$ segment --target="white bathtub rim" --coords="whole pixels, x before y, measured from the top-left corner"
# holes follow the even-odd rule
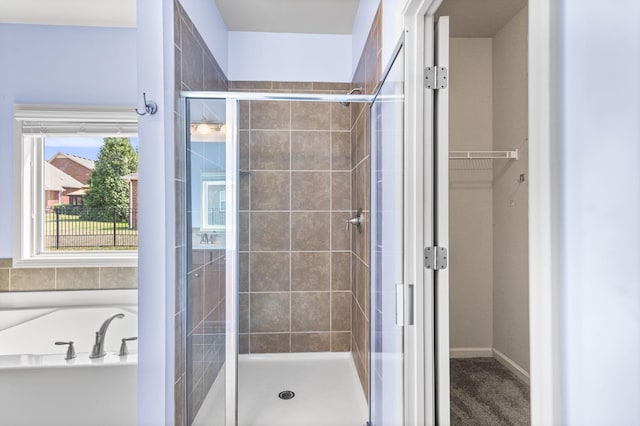
[[[126,366],[129,365],[137,366],[138,361],[138,357],[136,353],[131,353],[124,357],[120,357],[114,353],[109,353],[104,357],[96,359],[89,358],[90,353],[77,353],[76,358],[69,360],[65,360],[63,354],[47,354],[43,355],[35,354],[5,355],[0,355],[0,361],[7,360],[16,361],[11,364],[0,362],[0,371],[6,370],[25,369],[75,368],[100,368]],[[33,360],[39,360],[36,364]],[[27,360],[32,360],[32,362],[28,362]]]
[[[12,292],[0,293],[0,310],[44,309],[51,308],[71,308],[76,307],[80,308],[106,306],[124,306],[126,305],[137,306],[138,302],[138,289],[115,289],[113,290],[88,290],[56,291]]]

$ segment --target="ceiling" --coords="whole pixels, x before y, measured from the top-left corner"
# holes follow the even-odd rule
[[[358,6],[360,0],[215,0],[229,31],[283,32],[288,33],[347,34],[351,34]]]
[[[450,35],[453,37],[492,37],[518,12],[527,4],[527,0],[444,0],[438,11],[438,16],[450,16]]]
[[[136,0],[0,0],[0,23],[14,23],[56,25],[71,25],[109,27],[136,27]]]
[[[351,34],[355,17],[360,0],[215,0],[229,30],[235,31],[282,32],[297,33],[340,34]],[[15,23],[117,27],[136,27],[136,0],[0,0],[0,23]],[[527,4],[527,0],[445,0],[437,13],[441,16],[451,16],[450,31],[452,37],[491,37]]]

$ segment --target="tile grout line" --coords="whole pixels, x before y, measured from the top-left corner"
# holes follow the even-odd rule
[[[253,183],[251,174],[249,177],[249,205],[248,220],[249,224],[248,235],[248,242],[247,269],[248,270],[247,285],[249,291],[247,313],[248,329],[247,344],[248,346],[247,353],[251,353],[251,301],[252,297],[251,292],[251,259],[252,255],[251,246],[251,213],[252,199],[251,195]],[[251,171],[252,161],[252,152],[251,148],[253,139],[253,132],[251,128],[251,112],[252,102],[248,100],[247,104],[249,108],[249,152],[249,168]]]
[[[289,281],[288,279],[289,285],[289,349],[288,353],[292,351],[292,293],[292,251],[292,212],[291,214],[292,206],[292,174],[291,170],[293,167],[293,163],[292,159],[293,155],[292,150],[292,103],[289,101],[289,176]]]

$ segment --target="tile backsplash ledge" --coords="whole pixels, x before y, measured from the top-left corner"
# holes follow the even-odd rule
[[[137,267],[101,267],[79,268],[12,268],[12,259],[0,259],[0,292],[50,291],[71,290],[126,289],[137,289],[138,274]]]

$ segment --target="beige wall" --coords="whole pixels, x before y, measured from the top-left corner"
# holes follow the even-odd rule
[[[494,256],[493,270],[494,276],[493,308],[494,312],[493,330],[494,347],[527,371],[529,370],[528,251],[528,185],[517,181],[521,173],[528,177],[527,163],[528,159],[526,138],[528,133],[527,108],[528,97],[527,86],[527,8],[516,15],[493,37],[493,129],[495,150],[505,150],[520,149],[520,160],[506,163],[494,162],[493,220],[494,224],[493,248]]]
[[[492,38],[451,38],[450,43],[450,150],[519,150],[519,161],[493,160],[450,160],[450,340],[452,349],[494,348],[525,370],[529,371],[528,258],[528,191],[526,182],[519,183],[520,174],[527,176],[527,51],[527,9],[522,9]]]
[[[351,348],[351,241],[343,225],[351,214],[351,158],[350,109],[336,103],[310,102],[240,101],[240,169],[252,173],[240,175],[239,288],[239,353],[348,352]],[[229,88],[234,91],[282,90],[309,93],[347,93],[351,83],[243,81],[232,81]]]
[[[452,349],[467,348],[492,348],[493,259],[491,161],[451,160],[450,165],[450,328],[450,344]],[[450,150],[492,150],[492,62],[491,58],[492,40],[488,38],[450,38]]]

